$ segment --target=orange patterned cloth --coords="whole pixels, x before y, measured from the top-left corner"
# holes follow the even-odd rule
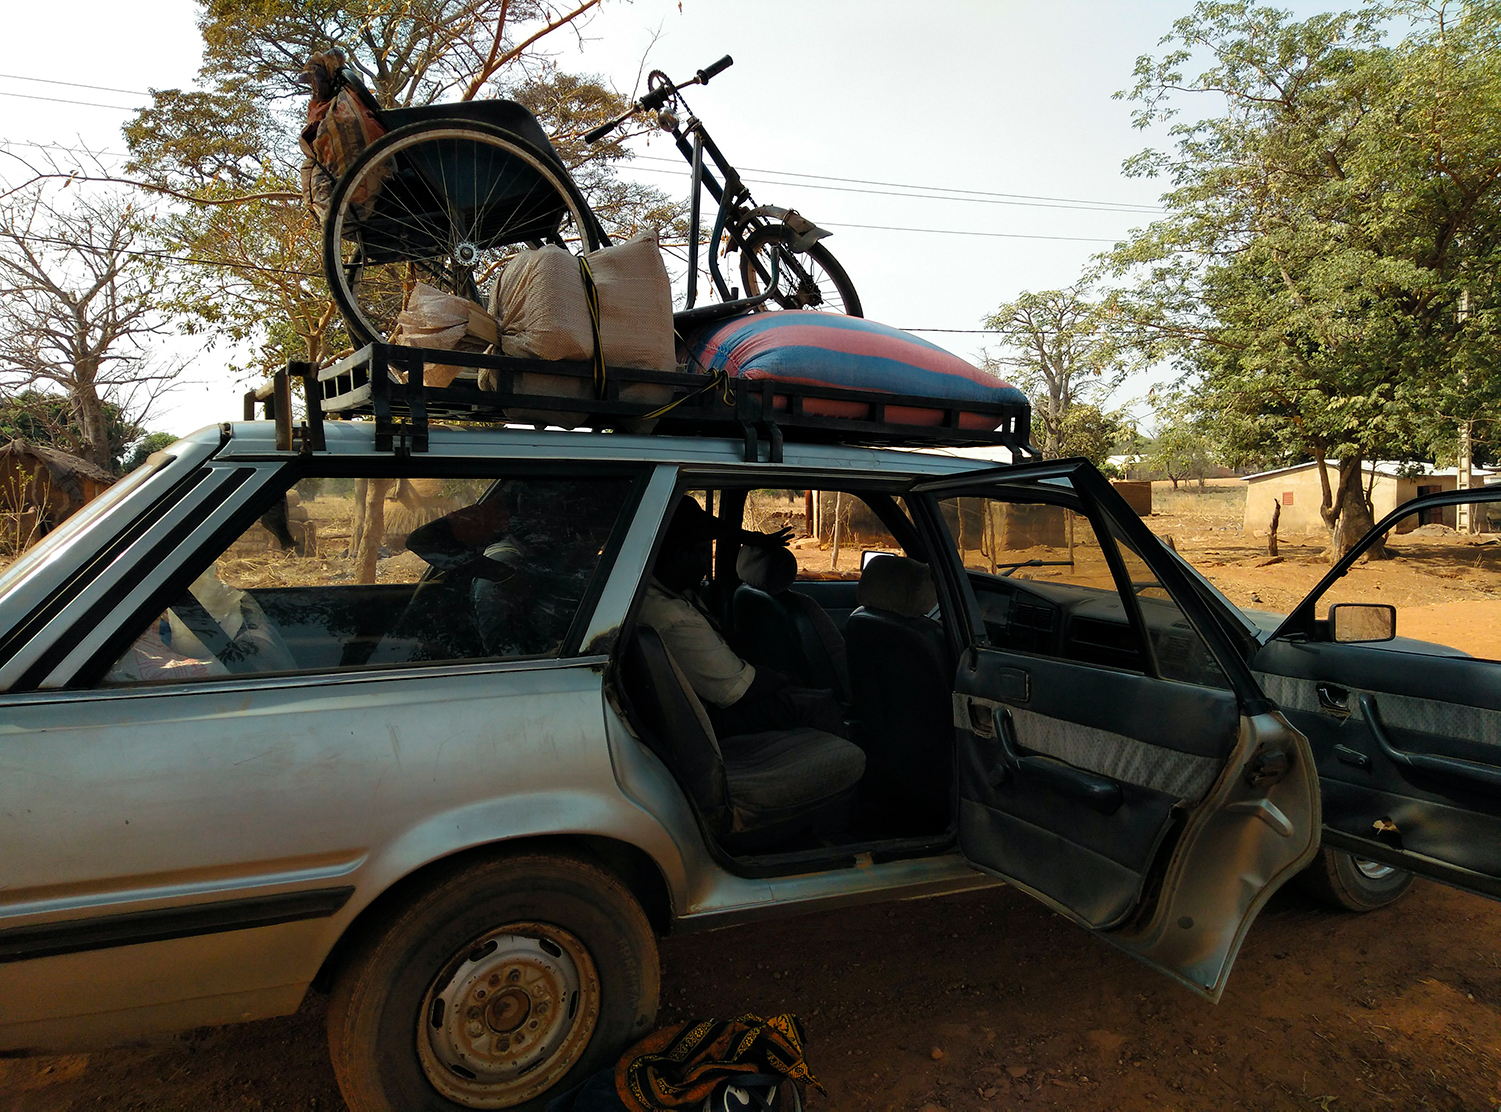
[[[696,1107],[708,1098],[720,1083],[739,1074],[779,1075],[824,1091],[808,1068],[803,1056],[803,1028],[796,1016],[786,1013],[764,1019],[747,1013],[732,1021],[707,1020],[658,1030],[627,1051],[618,1064],[615,1076],[617,1094],[630,1112],[649,1112]]]

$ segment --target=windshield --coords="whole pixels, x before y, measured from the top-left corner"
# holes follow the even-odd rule
[[[46,563],[58,552],[141,486],[155,473],[171,461],[171,457],[162,455],[138,468],[129,475],[113,484],[102,493],[70,516],[59,526],[23,554],[0,575],[0,597],[9,592],[13,587]]]

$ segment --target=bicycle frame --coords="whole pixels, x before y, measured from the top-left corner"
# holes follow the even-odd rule
[[[708,267],[713,284],[724,304],[737,301],[739,291],[730,287],[719,266],[721,236],[727,237],[726,250],[743,250],[757,232],[777,222],[792,232],[791,251],[801,254],[829,234],[792,209],[766,205],[753,208],[749,190],[698,117],[691,112],[681,94],[688,85],[703,85],[733,62],[728,55],[679,85],[659,70],[648,75],[649,92],[621,116],[585,134],[586,142],[596,142],[638,111],[655,111],[657,126],[672,135],[677,148],[691,167],[689,247],[684,312],[692,310],[697,300],[699,247],[702,228],[702,192],[706,187],[718,206],[710,243]],[[742,274],[750,267],[766,293],[754,299],[758,304],[774,293],[781,268],[781,252],[770,252],[770,273],[758,255],[742,262]],[[846,299],[854,297],[846,279],[841,293]],[[681,126],[675,108],[680,108],[687,118]],[[714,168],[705,165],[705,154]]]

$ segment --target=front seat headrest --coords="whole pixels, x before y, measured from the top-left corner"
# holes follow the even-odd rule
[[[736,570],[741,581],[753,588],[774,595],[788,590],[795,580],[798,568],[795,556],[787,549],[778,545],[743,545],[737,557]]]
[[[863,571],[857,590],[857,600],[862,607],[890,612],[904,618],[916,618],[926,615],[937,604],[936,591],[928,566],[910,558],[888,555],[873,557]]]

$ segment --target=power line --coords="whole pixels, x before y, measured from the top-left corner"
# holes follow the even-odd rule
[[[98,91],[109,91],[141,96],[151,95],[145,91],[102,86],[43,78],[19,75],[0,73],[0,78],[87,89]]]
[[[88,106],[111,109],[123,112],[134,112],[139,110],[139,106],[122,106],[99,103],[25,94],[5,91],[0,91],[0,96],[73,105]]]
[[[292,276],[322,277],[321,272],[311,272],[285,268],[263,266],[226,260],[174,255],[168,252],[143,249],[114,248],[51,237],[28,234],[19,238],[32,242],[44,243],[96,253],[112,253],[140,257],[156,258],[168,261]]]
[[[1096,206],[1106,208],[1155,212],[1161,211],[1160,207],[1126,202],[1116,202],[1068,198],[1045,195],[1031,195],[968,189],[955,187],[922,185],[824,175],[750,167],[743,169],[753,173],[771,174],[783,177],[797,177],[854,184],[934,192],[957,193],[979,197],[1002,198],[1019,200],[1060,202],[1068,204]],[[660,156],[636,155],[642,160],[681,164],[681,160]]]
[[[1115,239],[1091,237],[1083,237],[991,232],[951,229],[940,229],[845,223],[823,221],[822,224],[831,228],[850,228],[866,230],[879,230],[916,233],[954,235],[987,238],[999,238],[1092,243],[1116,243]]]
[[[1052,209],[1066,211],[1083,211],[1151,215],[1161,211],[1157,209],[1114,207],[1061,201],[1018,200],[978,196],[946,196],[936,193],[901,192],[894,190],[856,188],[799,181],[791,182],[742,176],[743,181],[756,184],[831,191],[854,194],[887,196],[904,198]],[[655,173],[677,176],[671,170],[652,167],[632,167],[636,172]]]

